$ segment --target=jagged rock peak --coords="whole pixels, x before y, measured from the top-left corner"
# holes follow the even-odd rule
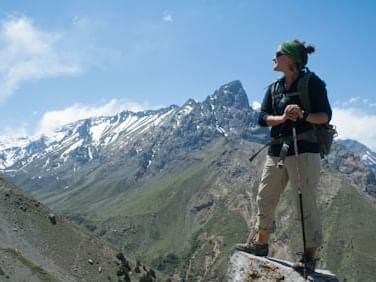
[[[366,153],[367,151],[371,152],[371,148],[370,150],[368,147],[361,143],[355,140],[351,139],[338,139],[337,142],[345,146],[351,151],[355,153]]]
[[[191,98],[189,99],[184,103],[183,107],[188,106],[195,106],[199,103],[198,102]]]
[[[236,80],[226,84],[222,86],[206,99],[204,103],[209,103],[215,105],[219,105],[229,107],[234,107],[240,109],[249,108],[249,103],[247,95],[240,81]]]
[[[235,80],[223,85],[219,88],[219,91],[229,90],[228,91],[236,93],[238,91],[243,89],[241,82],[239,80]]]

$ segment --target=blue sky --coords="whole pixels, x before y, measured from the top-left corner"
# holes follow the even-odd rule
[[[190,98],[201,101],[225,83],[237,79],[241,81],[248,95],[251,105],[261,102],[266,86],[281,74],[272,71],[272,58],[278,44],[286,39],[298,38],[316,46],[316,52],[310,56],[309,67],[326,81],[330,100],[334,110],[333,122],[337,125],[341,138],[355,138],[376,151],[376,132],[368,128],[376,128],[376,97],[374,93],[376,57],[375,51],[376,39],[375,1],[294,1],[208,0],[186,1],[118,1],[76,0],[54,1],[12,1],[0,1],[0,135],[33,135],[47,132],[55,127],[77,119],[97,115],[110,115],[125,109],[135,110],[153,109],[174,104],[181,105]]]

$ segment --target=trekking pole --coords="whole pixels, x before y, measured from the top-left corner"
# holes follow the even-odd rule
[[[304,219],[303,204],[301,186],[301,179],[298,161],[298,149],[297,140],[296,129],[296,125],[297,124],[293,123],[292,131],[293,135],[294,151],[296,163],[296,167],[298,184],[297,190],[298,189],[299,204],[301,219],[301,224],[303,240],[303,251],[304,277],[306,277],[306,241],[305,230]]]

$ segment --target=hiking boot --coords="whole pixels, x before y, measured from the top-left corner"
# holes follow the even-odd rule
[[[316,263],[316,261],[319,259],[307,254],[303,254],[299,261],[293,264],[292,267],[294,270],[300,273],[304,273],[305,272],[307,274],[313,273],[315,271]]]
[[[234,249],[258,256],[267,256],[268,254],[268,244],[260,244],[253,240],[253,241],[241,244],[236,244]]]

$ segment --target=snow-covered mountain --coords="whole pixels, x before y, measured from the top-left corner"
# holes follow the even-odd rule
[[[5,148],[1,165],[2,170],[15,166],[19,169],[24,169],[32,162],[41,159],[46,159],[45,168],[52,160],[47,156],[55,155],[54,161],[57,166],[65,163],[68,159],[76,157],[78,155],[89,160],[93,159],[99,150],[110,145],[119,140],[119,135],[122,135],[122,144],[127,143],[127,140],[134,138],[151,128],[159,126],[167,118],[172,114],[176,112],[177,107],[171,106],[170,108],[154,111],[136,113],[124,111],[114,116],[110,116],[86,119],[65,125],[65,126],[56,130],[50,134],[44,135],[34,141],[28,140],[18,146],[13,146]]]
[[[352,152],[356,154],[361,158],[362,162],[372,170],[375,175],[376,175],[376,153],[363,144],[355,140],[350,139],[346,139],[344,140],[338,140],[337,142],[345,146]]]
[[[249,105],[247,96],[240,82],[234,81],[220,87],[202,103],[190,99],[181,107],[174,105],[161,109],[134,113],[129,111],[124,111],[113,116],[106,116],[86,119],[68,124],[52,133],[33,140],[22,139],[7,143],[12,145],[1,145],[0,150],[0,168],[5,174],[16,175],[21,171],[34,177],[41,178],[53,175],[59,179],[63,177],[60,170],[69,171],[77,171],[89,163],[109,161],[113,163],[116,158],[120,159],[124,156],[131,156],[138,155],[144,167],[149,167],[156,158],[160,169],[166,160],[171,159],[174,148],[187,146],[192,148],[201,146],[219,135],[230,138],[232,136],[241,136],[247,139],[262,142],[266,140],[268,131],[266,128],[260,128],[256,123],[257,113]],[[7,144],[4,140],[3,144]]]
[[[22,158],[26,154],[27,146],[32,142],[29,138],[25,137],[18,137],[20,138],[13,137],[1,136],[0,139],[0,169],[5,169],[5,168],[13,165],[18,159]]]
[[[3,150],[14,147],[20,147],[24,146],[31,141],[30,140],[30,139],[26,137],[14,137],[4,136],[0,136],[0,150]]]
[[[263,144],[268,138],[268,129],[259,127],[257,123],[258,112],[250,107],[247,96],[240,82],[234,81],[222,86],[201,103],[190,99],[182,106],[173,105],[162,109],[139,112],[124,111],[112,116],[89,118],[68,124],[51,133],[32,140],[26,138],[14,140],[0,140],[0,170],[19,185],[24,185],[32,189],[39,187],[46,187],[58,189],[76,187],[81,179],[99,178],[124,179],[124,166],[127,170],[127,185],[130,185],[144,175],[159,173],[168,164],[179,158],[185,158],[190,151],[201,148],[220,136],[227,139],[236,138]],[[349,152],[362,160],[364,164],[375,173],[375,153],[356,141],[343,141],[343,145],[349,150],[339,149],[329,157],[329,162],[341,171],[348,173],[357,167],[355,160],[345,163],[341,161],[349,158]],[[363,189],[370,191],[368,186]],[[113,176],[117,173],[122,176]]]

